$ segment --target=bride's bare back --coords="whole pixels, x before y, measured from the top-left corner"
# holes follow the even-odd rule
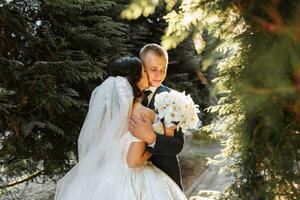
[[[141,116],[148,118],[152,123],[153,123],[155,115],[154,111],[149,108],[148,108],[144,106],[139,102],[135,102],[133,105],[132,112],[131,116],[135,116],[141,119],[142,118]]]

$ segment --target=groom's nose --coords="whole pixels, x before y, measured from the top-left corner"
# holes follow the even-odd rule
[[[162,72],[158,70],[155,74],[156,79],[157,78],[161,78],[160,79],[164,76],[164,72]]]

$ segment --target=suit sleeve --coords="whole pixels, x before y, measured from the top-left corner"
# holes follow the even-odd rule
[[[147,150],[154,155],[159,155],[172,156],[176,155],[180,153],[183,147],[184,141],[184,136],[182,132],[180,131],[179,131],[175,133],[173,137],[169,137],[164,135],[158,134],[156,132],[156,140],[154,148],[147,146]]]

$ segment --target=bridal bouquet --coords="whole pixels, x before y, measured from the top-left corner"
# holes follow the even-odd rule
[[[166,127],[171,126],[176,124],[177,131],[180,127],[183,133],[187,133],[189,129],[193,129],[197,128],[198,123],[200,122],[197,114],[199,113],[198,105],[194,103],[190,95],[185,95],[185,93],[178,92],[173,90],[170,92],[163,92],[155,96],[155,100],[154,104],[159,118],[161,119],[164,118],[164,123]]]

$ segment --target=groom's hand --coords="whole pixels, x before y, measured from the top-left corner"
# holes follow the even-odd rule
[[[155,142],[156,140],[156,135],[153,130],[151,120],[150,120],[142,115],[139,117],[135,116],[131,116],[129,123],[129,131],[136,137],[144,141],[148,144],[151,144]]]

